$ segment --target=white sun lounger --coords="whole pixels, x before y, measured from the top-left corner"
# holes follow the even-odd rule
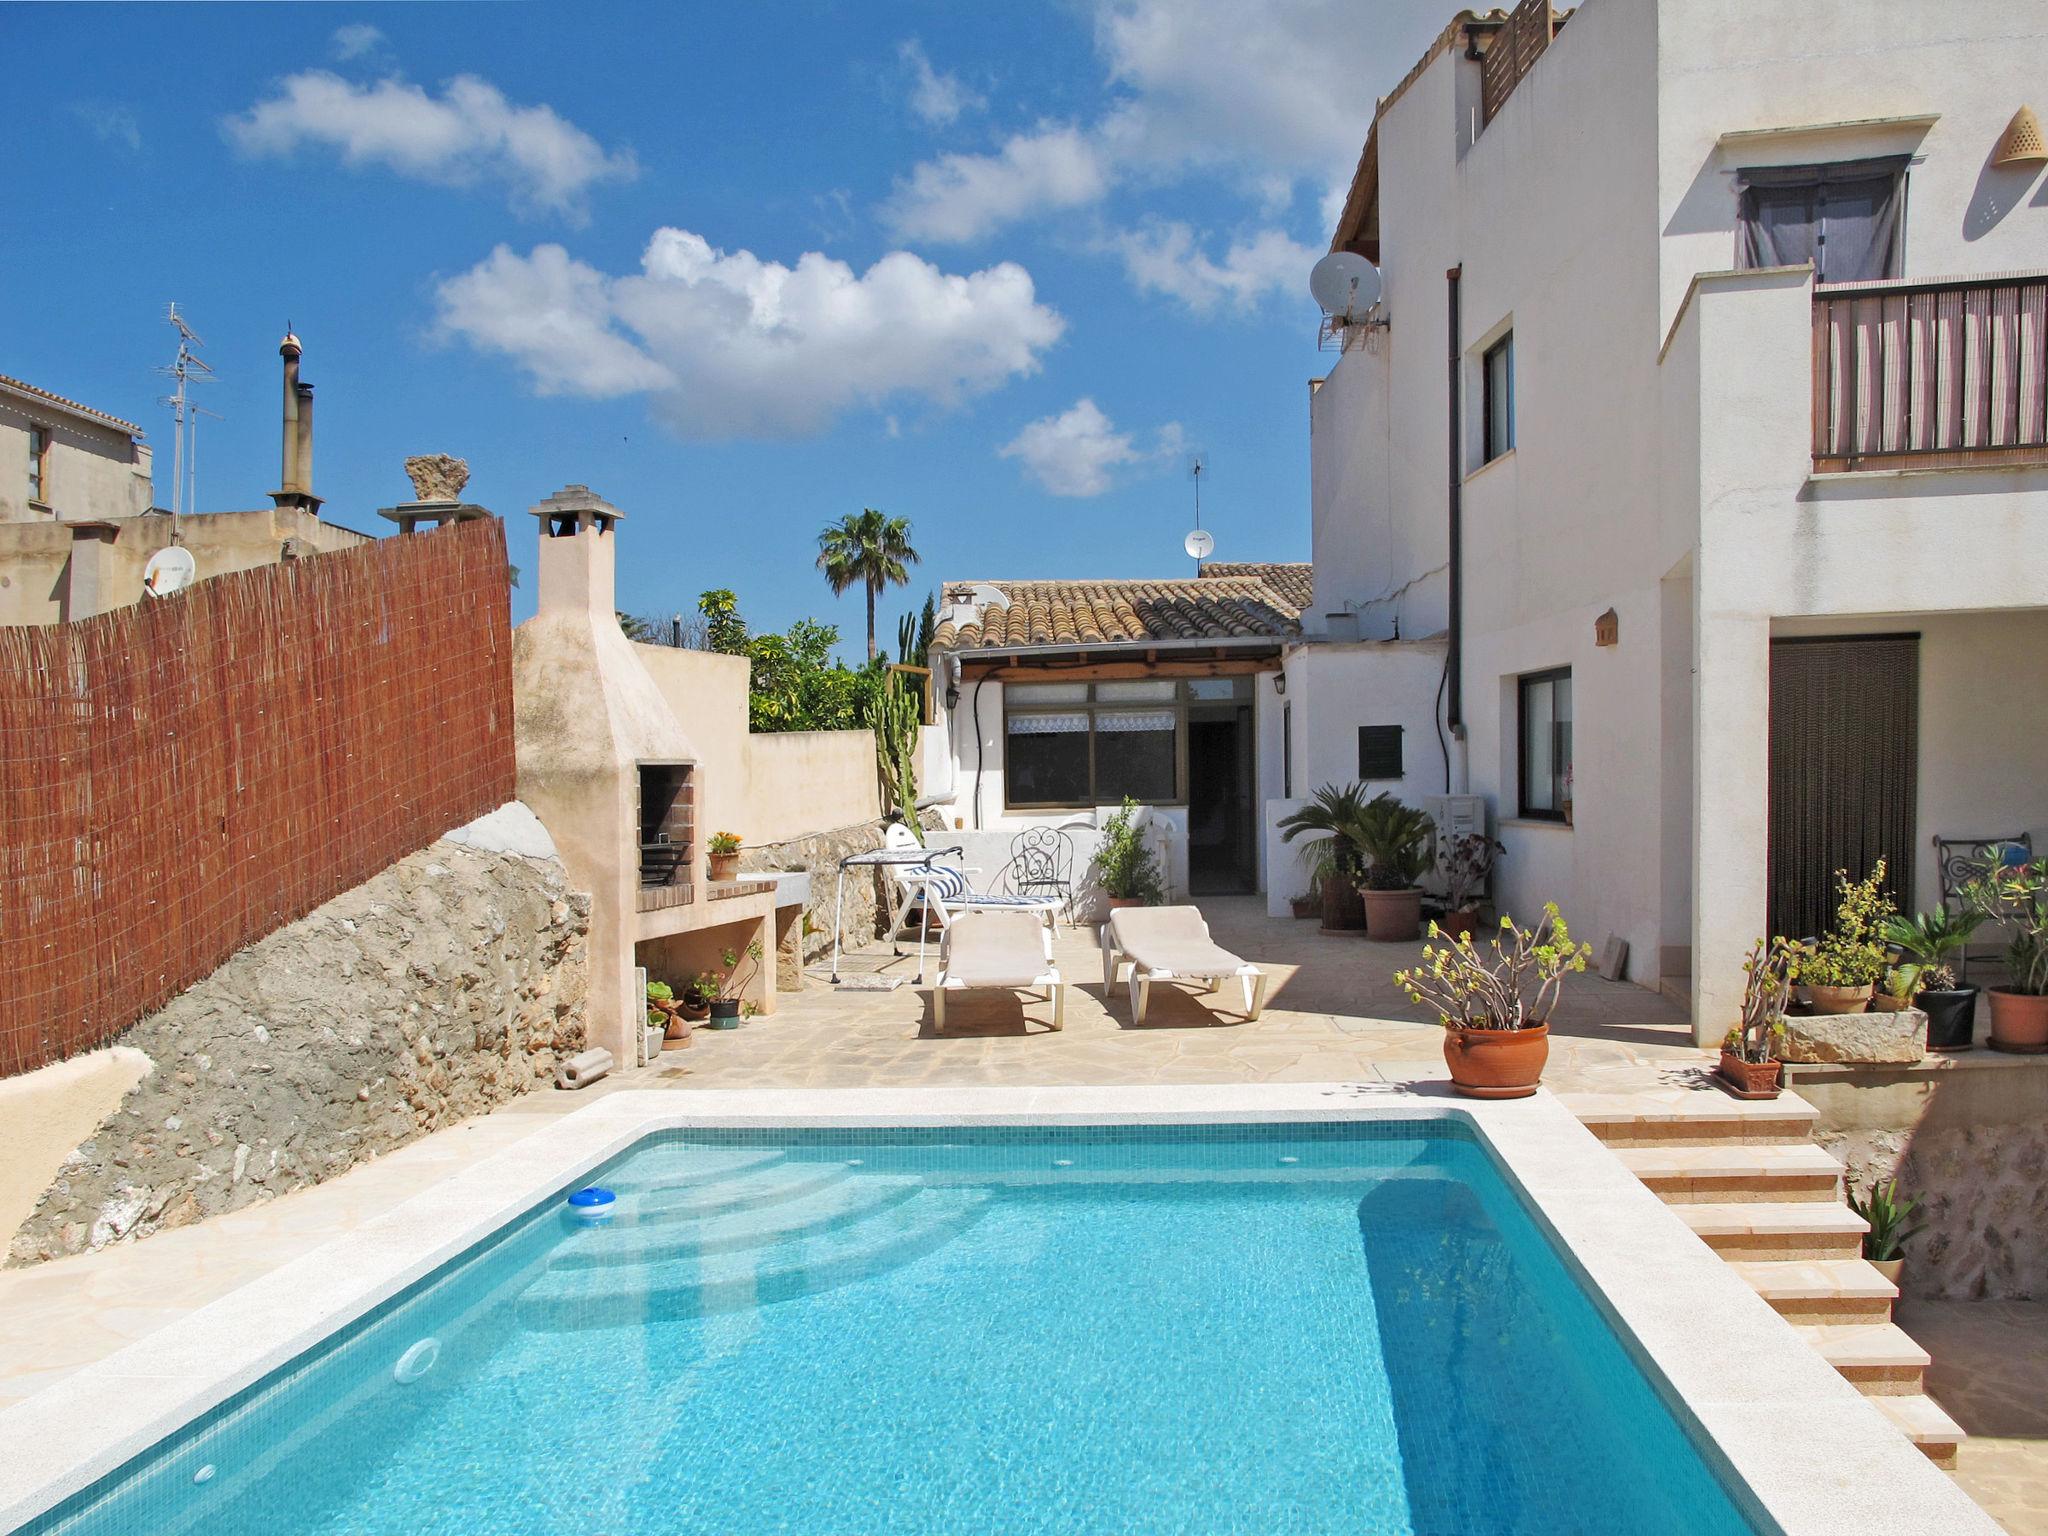
[[[1062,1030],[1066,984],[1044,950],[1042,921],[1034,912],[1014,911],[963,911],[951,917],[944,934],[939,973],[933,995],[935,1030],[944,1030],[946,997],[949,990],[984,989],[1047,990],[1053,1005],[1052,1030]]]
[[[1212,993],[1228,978],[1242,982],[1247,1018],[1256,1021],[1262,1011],[1266,981],[1262,970],[1215,944],[1197,906],[1113,909],[1101,930],[1104,971],[1105,1002],[1112,998],[1123,962],[1128,959],[1134,1023],[1143,1023],[1148,1008],[1150,983],[1155,980],[1205,981]]]

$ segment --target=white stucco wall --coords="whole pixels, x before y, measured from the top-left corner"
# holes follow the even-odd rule
[[[152,496],[152,453],[126,432],[22,396],[0,393],[0,521],[77,521],[138,516],[150,507]],[[42,425],[50,434],[42,505],[29,504],[29,426]]]
[[[1498,894],[1512,911],[1557,899],[1586,939],[1626,938],[1632,980],[1690,976],[1702,1036],[1718,1035],[1740,989],[1740,955],[1764,923],[1768,647],[1774,623],[1924,630],[1922,836],[1984,821],[1998,831],[2040,816],[2030,770],[2011,745],[2038,723],[2032,687],[2009,682],[2010,655],[2040,654],[2037,611],[2048,605],[2048,470],[1810,476],[1811,272],[1722,274],[1734,261],[1737,168],[1911,151],[1905,271],[1919,277],[2048,267],[2048,191],[2039,170],[1991,171],[1987,157],[2007,118],[2038,84],[2048,13],[2016,0],[1933,8],[1896,0],[1739,1],[1708,8],[1672,0],[1587,0],[1476,141],[1466,108],[1476,67],[1451,48],[1408,88],[1380,122],[1380,222],[1388,320],[1377,350],[1346,353],[1310,400],[1317,611],[1355,609],[1363,633],[1429,634],[1443,623],[1447,456],[1446,269],[1461,269],[1465,750],[1455,758],[1460,785],[1490,798],[1507,848]],[[1515,677],[1558,664],[1573,668],[1576,824],[1523,823],[1515,814]],[[1479,350],[1510,326],[1515,336],[1516,447],[1479,467]],[[1727,132],[1932,114],[1937,122],[1721,141]],[[1302,751],[1339,733],[1316,713],[1317,679],[1306,676],[1296,697]],[[1949,698],[2006,705],[1990,730],[1949,714]],[[1595,646],[1594,618],[1611,606],[1621,621],[1618,645]],[[1377,663],[1330,652],[1368,690]],[[1973,734],[1988,751],[1964,762],[1951,744]],[[1297,797],[1321,780],[1297,768]]]

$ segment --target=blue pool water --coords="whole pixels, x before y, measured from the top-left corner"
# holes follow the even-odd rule
[[[687,1133],[648,1141],[593,1178],[619,1195],[610,1224],[579,1229],[559,1199],[31,1527],[68,1536],[516,1536],[706,1532],[1349,1532],[1460,1536],[1757,1531],[1742,1513],[1476,1142],[1452,1124]]]

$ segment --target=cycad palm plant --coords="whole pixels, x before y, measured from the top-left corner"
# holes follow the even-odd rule
[[[909,541],[910,525],[907,518],[893,518],[876,509],[865,508],[820,531],[817,564],[836,595],[858,584],[865,588],[867,655],[871,661],[877,657],[876,600],[883,587],[909,583],[909,566],[919,562],[920,556]]]
[[[1310,802],[1277,823],[1285,841],[1292,842],[1303,836],[1310,837],[1300,854],[1322,896],[1324,927],[1361,927],[1364,918],[1356,888],[1365,866],[1357,835],[1359,819],[1367,804],[1363,788],[1355,783],[1341,788],[1327,784],[1317,790]]]

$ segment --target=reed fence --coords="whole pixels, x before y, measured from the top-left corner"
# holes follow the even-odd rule
[[[207,580],[179,594],[65,625],[0,628],[0,1077],[21,1072],[99,1045],[208,974],[236,951],[512,796],[514,772],[507,560],[502,523],[485,519]]]

